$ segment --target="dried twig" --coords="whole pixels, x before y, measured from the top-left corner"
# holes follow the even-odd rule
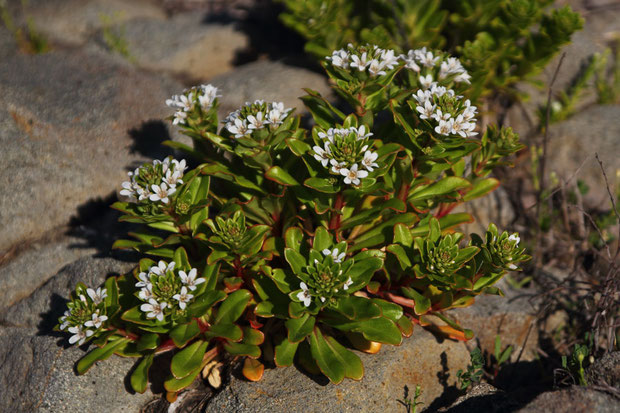
[[[612,194],[608,178],[602,162],[599,157],[598,153],[595,153],[595,156],[598,162],[601,169],[606,186],[607,191],[612,204],[613,210],[616,216],[618,225],[618,240],[620,240],[620,214],[617,208],[615,196]],[[620,252],[620,243],[619,241],[617,250],[613,260],[615,260]]]

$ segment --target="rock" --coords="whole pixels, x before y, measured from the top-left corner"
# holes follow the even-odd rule
[[[525,345],[520,361],[524,362],[533,360],[537,355],[536,350],[538,343],[538,331],[536,327],[536,310],[530,302],[523,290],[517,291],[501,286],[507,297],[484,295],[477,297],[475,303],[469,307],[451,310],[447,313],[459,322],[461,326],[473,330],[475,335],[474,339],[484,353],[493,354],[496,335],[500,337],[502,350],[511,344],[513,348],[510,361],[515,362],[524,345]]]
[[[258,61],[241,66],[234,71],[211,79],[209,82],[220,88],[220,115],[222,119],[231,112],[237,109],[247,101],[262,99],[266,101],[282,101],[286,107],[296,107],[299,111],[304,107],[299,97],[306,94],[301,88],[308,88],[316,90],[326,97],[331,97],[331,91],[324,76],[306,69],[298,67],[288,66],[282,62],[266,61]]]
[[[620,388],[620,351],[615,351],[610,353],[606,353],[603,357],[596,359],[593,365],[586,369],[586,379],[588,383],[601,386],[610,386]]]
[[[154,396],[148,390],[144,395],[132,394],[128,391],[124,380],[136,360],[114,356],[96,365],[83,376],[77,376],[73,371],[76,361],[85,354],[84,349],[75,347],[63,348],[67,343],[67,335],[55,333],[51,330],[65,309],[65,299],[78,281],[97,286],[111,273],[125,272],[132,265],[109,259],[95,259],[87,256],[66,267],[28,297],[12,307],[0,317],[0,346],[3,350],[0,354],[0,386],[4,393],[0,401],[0,411],[58,412],[63,411],[110,412],[140,412],[141,406]]]
[[[167,126],[161,122],[159,128],[152,128],[154,120],[170,115],[164,99],[183,88],[179,84],[160,76],[140,72],[128,66],[119,65],[102,54],[87,50],[53,52],[35,56],[16,55],[4,60],[0,66],[0,141],[3,151],[0,161],[0,188],[7,188],[0,196],[0,227],[4,229],[0,243],[0,257],[9,249],[30,240],[37,239],[57,226],[66,224],[78,205],[92,198],[103,197],[119,190],[128,168],[145,160],[148,155],[141,147],[157,148],[159,144],[168,134]]]
[[[17,44],[14,37],[12,33],[2,25],[0,28],[0,60],[5,61],[3,60],[16,53],[18,49]]]
[[[30,6],[27,11],[27,15],[33,18],[34,24],[39,32],[54,42],[71,45],[81,45],[87,41],[90,35],[104,26],[106,17],[118,23],[137,18],[147,18],[162,21],[166,19],[165,10],[148,0],[58,0],[54,1],[44,0],[30,1]]]
[[[567,180],[575,173],[575,179],[583,180],[590,188],[584,200],[587,206],[609,208],[610,201],[599,164],[594,157],[597,152],[604,165],[612,192],[618,183],[615,171],[620,170],[620,124],[617,120],[620,116],[620,105],[607,105],[605,106],[593,106],[578,113],[567,120],[550,127],[548,153],[549,153],[547,169],[550,173],[554,171],[562,179]]]
[[[130,60],[135,62],[139,66],[148,70],[168,72],[191,79],[207,79],[231,70],[236,54],[241,50],[247,47],[248,41],[247,37],[232,24],[205,24],[201,13],[183,13],[165,21],[151,18],[137,18],[127,22],[122,22],[115,26],[107,29],[126,41]],[[100,31],[98,37],[99,42],[103,42],[103,36]],[[110,49],[109,43],[106,47]]]
[[[571,412],[580,413],[588,413],[592,412],[603,413],[615,413],[620,411],[620,401],[609,395],[586,387],[574,386],[570,388],[557,391],[547,392],[541,394],[532,401],[520,409],[515,412],[524,413],[563,413],[567,411],[567,407]]]
[[[456,400],[453,405],[448,408],[439,410],[440,412],[449,413],[465,413],[477,411],[488,413],[498,413],[512,410],[516,404],[502,391],[487,383],[480,383],[471,388],[467,393]]]
[[[458,392],[455,386],[457,369],[464,369],[469,360],[469,354],[463,343],[437,339],[430,333],[420,328],[416,328],[412,337],[405,339],[400,347],[384,345],[379,353],[373,355],[359,354],[364,364],[365,376],[360,382],[346,380],[337,385],[329,384],[324,377],[311,377],[293,367],[267,369],[261,381],[253,383],[233,377],[228,386],[209,401],[205,412],[265,412],[282,411],[299,412],[303,411],[340,412],[379,411],[400,411],[404,407],[397,401],[403,399],[407,385],[410,395],[416,384],[421,386],[422,392],[420,399],[426,409],[443,404],[450,404]]]

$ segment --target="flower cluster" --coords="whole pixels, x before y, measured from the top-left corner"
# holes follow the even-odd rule
[[[333,174],[344,176],[344,180],[345,184],[359,185],[361,183],[360,179],[367,177],[369,173],[379,166],[376,162],[378,154],[369,150],[369,137],[373,135],[371,132],[366,132],[366,126],[362,125],[358,127],[340,128],[331,128],[326,131],[319,130],[316,136],[315,143],[317,143],[313,148],[313,156],[318,161]]]
[[[137,297],[145,303],[140,306],[140,310],[145,313],[147,318],[154,318],[161,322],[164,321],[165,316],[169,314],[174,315],[179,312],[183,312],[186,308],[187,304],[193,300],[194,295],[190,293],[195,291],[198,285],[207,281],[203,278],[197,278],[197,269],[193,268],[188,272],[180,270],[175,273],[174,269],[176,264],[174,261],[167,263],[162,260],[156,265],[151,267],[148,272],[140,272],[138,275],[138,282],[134,285],[141,288],[137,293]]]
[[[217,94],[219,89],[209,84],[207,85],[199,85],[186,90],[180,95],[174,95],[169,99],[166,100],[166,105],[176,110],[173,120],[173,124],[187,124],[188,115],[199,108],[201,111],[205,112],[209,110],[213,107],[216,98],[222,96]]]
[[[416,110],[419,114],[420,119],[426,120],[434,125],[434,131],[439,134],[447,136],[450,135],[459,135],[463,137],[469,137],[477,135],[475,131],[477,110],[476,106],[472,106],[469,99],[462,101],[463,96],[456,95],[453,90],[432,83],[428,89],[420,89],[412,96],[417,102]]]
[[[273,130],[283,123],[292,108],[284,108],[283,102],[275,102],[267,103],[262,100],[257,100],[252,103],[247,102],[239,109],[229,114],[224,121],[226,130],[232,134],[235,138],[241,138],[255,131],[266,128],[269,124]]]
[[[122,183],[122,188],[120,195],[126,196],[135,201],[143,201],[148,200],[154,202],[160,201],[165,204],[169,204],[169,197],[176,192],[176,186],[183,184],[183,179],[184,172],[187,168],[185,160],[178,161],[169,157],[161,161],[155,160],[151,163],[146,163],[142,166],[129,173],[130,181],[126,181]]]
[[[67,331],[73,335],[69,339],[69,343],[81,345],[89,338],[93,336],[99,330],[103,328],[105,323],[108,319],[104,300],[107,296],[107,292],[105,288],[92,289],[80,285],[77,289],[76,294],[76,298],[67,304],[68,309],[64,313],[59,319],[59,329]]]
[[[424,77],[425,81],[430,83],[435,79],[442,81],[450,79],[456,83],[470,83],[471,77],[461,63],[458,58],[441,55],[436,55],[431,51],[424,47],[420,49],[409,50],[407,54],[399,56],[405,63],[405,67],[420,74],[427,73]],[[422,75],[420,80],[422,83]]]
[[[352,260],[344,260],[346,255],[346,251],[339,252],[338,246],[332,250],[328,249],[323,249],[322,254],[314,250],[310,250],[310,259],[314,262],[304,269],[304,273],[297,276],[305,280],[300,282],[300,291],[293,292],[292,295],[307,308],[311,305],[313,297],[318,297],[321,304],[325,303],[327,300],[340,292],[346,292],[353,283],[352,278],[346,275],[353,264]]]
[[[520,236],[516,233],[510,234],[505,231],[503,233],[499,234],[496,227],[491,224],[487,233],[487,241],[484,249],[488,254],[489,260],[497,267],[508,270],[518,270],[516,263],[523,261],[523,257],[525,252],[525,248],[520,247]]]
[[[382,76],[386,74],[387,70],[391,70],[399,65],[399,56],[395,54],[395,51],[390,49],[382,49],[375,45],[372,46],[368,45],[356,48],[352,44],[348,44],[347,48],[333,51],[331,56],[325,58],[331,62],[332,66],[351,71],[366,72],[372,77]]]

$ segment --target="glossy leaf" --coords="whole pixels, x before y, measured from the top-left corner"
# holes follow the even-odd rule
[[[277,366],[289,366],[293,364],[295,355],[300,342],[292,342],[288,340],[285,336],[281,341],[275,348],[275,362]]]
[[[153,362],[154,354],[151,353],[143,357],[138,364],[131,375],[130,379],[130,383],[133,389],[138,393],[143,393],[146,391],[148,383],[148,372]]]
[[[76,369],[77,373],[81,375],[88,371],[97,361],[104,360],[111,356],[116,351],[121,347],[126,345],[130,340],[126,338],[120,338],[113,341],[108,341],[108,343],[102,347],[94,349],[79,360],[77,364]]]
[[[172,357],[172,360],[170,365],[171,371],[175,378],[180,379],[192,374],[197,368],[199,369],[208,345],[207,341],[198,340],[181,350]]]
[[[227,323],[232,324],[241,316],[252,296],[251,292],[241,289],[243,290],[238,290],[228,296],[219,307],[213,324]]]
[[[302,317],[296,319],[294,318],[287,320],[285,324],[288,332],[288,339],[290,342],[297,343],[301,341],[311,333],[314,327],[316,319],[306,312]]]

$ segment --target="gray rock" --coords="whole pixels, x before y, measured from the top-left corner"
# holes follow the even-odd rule
[[[326,78],[320,74],[298,67],[288,66],[281,62],[267,61],[257,61],[240,67],[230,73],[213,78],[209,81],[220,88],[221,97],[220,102],[220,116],[224,117],[241,106],[247,101],[253,101],[257,99],[262,99],[266,101],[282,101],[286,107],[295,107],[299,110],[303,109],[303,105],[299,97],[306,94],[301,88],[308,88],[316,90],[326,97],[331,97],[331,90],[328,86]]]
[[[96,365],[83,376],[77,376],[74,371],[75,364],[85,353],[85,349],[76,347],[66,348],[68,336],[54,333],[50,330],[65,308],[65,298],[79,280],[93,286],[102,283],[107,274],[127,271],[130,265],[110,259],[83,258],[66,267],[31,295],[12,307],[0,317],[0,349],[0,386],[4,395],[0,399],[0,411],[33,412],[85,411],[92,412],[139,412],[144,404],[154,396],[148,391],[142,395],[129,393],[124,380],[136,360],[113,356],[109,359]]]
[[[456,400],[453,405],[448,408],[439,410],[440,412],[449,413],[464,413],[473,412],[498,413],[512,410],[516,404],[502,391],[487,383],[480,383],[471,388],[467,393]]]
[[[550,128],[548,153],[549,153],[547,169],[550,173],[554,170],[560,178],[567,180],[575,174],[575,179],[583,180],[590,188],[588,194],[584,197],[584,201],[588,206],[608,208],[610,201],[599,164],[594,157],[597,152],[605,166],[606,171],[612,191],[617,183],[616,171],[620,169],[620,124],[618,120],[620,116],[620,105],[608,105],[606,106],[594,106],[582,111],[569,119]]]
[[[139,18],[113,26],[107,30],[114,33],[126,42],[131,61],[135,62],[139,66],[149,70],[170,72],[191,79],[207,79],[231,70],[237,52],[247,47],[248,41],[247,36],[230,24],[205,24],[201,13],[186,13],[177,15],[165,21],[149,18]],[[103,40],[102,32],[97,35],[99,43]]]
[[[168,133],[166,124],[142,123],[171,114],[163,103],[167,97],[182,88],[179,84],[162,77],[137,71],[127,66],[121,66],[103,55],[85,49],[32,56],[16,55],[4,60],[0,66],[0,141],[3,151],[0,161],[0,188],[7,188],[0,197],[0,227],[4,228],[0,243],[0,256],[9,249],[28,240],[38,239],[57,226],[66,224],[79,205],[92,198],[104,197],[118,190],[122,181],[126,179],[127,168],[146,159],[144,147],[151,152]]]
[[[39,32],[54,42],[71,45],[80,45],[86,42],[91,34],[103,27],[106,16],[117,24],[139,17],[161,20],[166,20],[166,12],[152,1],[146,0],[134,0],[130,1],[120,0],[31,0],[26,14],[33,18],[35,26]]]
[[[480,347],[482,351],[492,355],[494,350],[495,338],[499,335],[503,349],[509,345],[513,347],[511,362],[515,362],[523,348],[523,353],[519,361],[529,361],[536,358],[536,351],[538,344],[538,330],[536,326],[536,309],[531,303],[525,290],[516,291],[501,286],[507,297],[487,295],[477,297],[475,303],[469,307],[451,310],[447,313],[464,327],[473,330],[475,336],[474,340]]]
[[[586,370],[586,377],[588,384],[591,384],[603,386],[611,386],[620,389],[620,351],[615,351],[610,353],[606,353],[603,357],[596,359],[593,365]]]
[[[3,60],[16,53],[18,49],[17,48],[17,44],[14,37],[12,33],[2,25],[0,28],[0,59]]]
[[[206,412],[269,412],[278,411],[301,412],[316,412],[403,411],[403,406],[397,401],[403,399],[406,385],[410,390],[419,384],[422,389],[420,400],[431,412],[443,403],[448,404],[459,394],[455,387],[457,370],[465,368],[469,360],[469,353],[463,343],[437,339],[430,333],[420,328],[416,328],[412,337],[405,339],[399,347],[384,345],[377,355],[360,354],[365,370],[365,376],[360,382],[346,380],[337,385],[327,384],[327,379],[311,377],[301,372],[295,367],[290,367],[266,370],[261,382],[252,383],[233,377],[229,385],[208,403]]]
[[[586,387],[573,386],[573,387],[557,391],[543,393],[525,406],[515,412],[522,413],[565,413],[569,408],[571,412],[580,413],[589,413],[593,412],[602,413],[615,413],[620,411],[620,401],[609,395]]]

